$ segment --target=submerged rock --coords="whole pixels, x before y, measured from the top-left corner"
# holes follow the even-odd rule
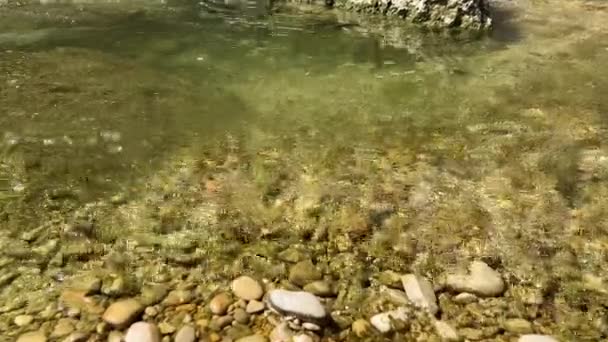
[[[300,286],[304,286],[315,281],[321,280],[322,275],[319,271],[310,260],[305,260],[307,261],[302,261],[294,265],[290,270],[289,277],[289,281],[296,285]]]
[[[103,315],[103,320],[113,326],[119,328],[127,326],[135,320],[139,314],[140,314],[144,311],[144,307],[138,300],[134,299],[126,299],[114,303],[109,306],[106,310]]]
[[[470,265],[468,274],[450,274],[446,276],[445,284],[450,290],[458,292],[468,292],[483,297],[492,297],[501,295],[505,290],[505,284],[500,274],[481,261],[475,261]]]
[[[321,323],[326,320],[327,314],[325,309],[317,297],[307,292],[280,290],[272,290],[268,296],[268,304],[273,309],[284,315],[293,316],[303,321],[311,321],[317,323]]]
[[[409,300],[416,306],[427,310],[434,315],[438,312],[439,308],[437,304],[437,301],[432,284],[425,278],[413,274],[409,274],[402,277],[403,287]]]
[[[247,276],[242,276],[232,281],[231,288],[233,292],[237,297],[248,301],[253,300],[258,300],[262,297],[264,292],[262,287],[259,282],[252,278]]]

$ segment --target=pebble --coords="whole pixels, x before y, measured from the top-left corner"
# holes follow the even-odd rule
[[[265,337],[260,335],[249,335],[251,336],[247,336],[237,339],[236,342],[266,342],[269,340]]]
[[[15,325],[19,326],[20,327],[26,326],[33,322],[34,318],[33,316],[29,315],[19,315],[15,317],[14,320]]]
[[[326,319],[327,314],[325,309],[317,297],[307,292],[297,291],[277,290],[269,291],[268,298],[268,304],[273,309],[284,315],[295,316],[295,317],[304,321],[309,321],[311,320],[320,323]]]
[[[357,319],[352,325],[352,330],[357,337],[362,338],[368,335],[370,331],[371,327],[370,323],[363,319]]]
[[[163,300],[169,291],[167,285],[149,285],[142,288],[141,300],[144,305],[149,306],[157,304]]]
[[[246,307],[246,312],[250,314],[258,313],[264,310],[265,308],[265,304],[262,302],[254,300],[253,300],[249,302]]]
[[[473,261],[470,266],[468,274],[448,274],[446,278],[445,285],[450,289],[457,292],[468,292],[483,297],[493,297],[501,295],[505,290],[505,284],[500,274],[481,261]]]
[[[506,331],[516,334],[529,334],[533,332],[533,328],[532,323],[524,319],[518,318],[509,319],[504,322],[503,327]]]
[[[479,299],[475,295],[471,293],[464,292],[457,295],[452,298],[453,302],[457,303],[458,304],[464,305],[476,302]]]
[[[558,342],[558,340],[552,337],[547,335],[527,334],[519,337],[518,342]]]
[[[295,333],[291,330],[286,322],[281,322],[283,323],[278,324],[271,332],[269,336],[271,342],[292,342],[293,336],[294,338]]]
[[[118,301],[111,304],[106,310],[103,315],[103,320],[113,326],[119,328],[123,328],[127,326],[135,320],[141,314],[144,309],[144,306],[138,300],[134,299],[127,299]]]
[[[48,340],[43,332],[36,331],[38,332],[30,332],[23,334],[18,337],[17,342],[45,342]]]
[[[321,272],[320,272],[310,260],[309,260],[299,262],[291,267],[289,274],[289,281],[292,283],[301,287],[318,280],[321,280],[322,276]]]
[[[63,340],[63,342],[85,342],[88,340],[89,336],[87,333],[81,332],[73,332],[73,333],[69,335],[66,339]]]
[[[161,334],[164,335],[172,334],[173,333],[177,330],[176,327],[171,324],[167,322],[162,322],[158,324],[158,328]]]
[[[376,314],[370,318],[370,322],[376,329],[382,333],[387,333],[393,330],[394,327],[393,324],[395,321],[399,321],[406,322],[408,319],[408,314],[405,308],[398,308],[398,309],[383,313]]]
[[[321,327],[313,323],[308,322],[304,322],[302,325],[302,326],[305,330],[316,331],[320,331],[321,329]]]
[[[58,321],[53,330],[50,336],[50,337],[55,338],[63,337],[68,335],[72,333],[75,329],[74,324],[72,319],[68,319],[64,318]]]
[[[159,331],[157,327],[153,324],[145,322],[138,322],[131,325],[128,330],[125,337],[125,342],[160,342],[161,340]]]
[[[124,337],[122,333],[119,331],[113,331],[108,334],[107,342],[122,342]]]
[[[335,292],[332,287],[332,284],[328,282],[323,280],[318,280],[320,281],[315,281],[304,286],[304,291],[309,292],[317,296],[322,297],[331,297],[335,295]]]
[[[428,310],[434,316],[439,310],[437,303],[437,301],[432,284],[426,278],[412,274],[408,274],[401,278],[403,287],[410,302],[416,306]]]
[[[189,325],[186,325],[181,328],[180,329],[175,336],[174,342],[195,342],[196,338],[196,333],[195,328]]]
[[[169,292],[165,299],[164,299],[163,303],[170,306],[174,306],[189,303],[192,299],[192,295],[191,291],[183,290],[176,290]]]
[[[232,303],[233,301],[231,297],[226,293],[220,293],[213,297],[211,301],[210,302],[209,307],[212,313],[216,315],[222,315],[226,313],[228,308]]]
[[[259,300],[263,296],[264,292],[262,287],[259,282],[252,278],[247,276],[242,276],[235,279],[231,284],[231,288],[233,292],[237,297],[247,301],[254,300]]]
[[[215,318],[211,321],[210,325],[210,329],[215,331],[219,331],[221,330],[232,323],[234,319],[232,315],[225,315],[227,316],[223,316]]]
[[[239,323],[244,324],[248,324],[249,322],[250,317],[248,313],[243,309],[242,308],[238,308],[234,310],[233,315],[234,319]]]
[[[439,336],[440,336],[442,341],[460,341],[460,337],[457,331],[449,324],[443,321],[435,320],[433,323],[435,330]]]

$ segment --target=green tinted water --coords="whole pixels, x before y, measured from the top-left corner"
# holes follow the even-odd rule
[[[264,256],[297,241],[314,240],[319,260],[350,253],[375,259],[371,272],[391,269],[436,275],[460,259],[485,257],[496,261],[515,284],[542,288],[557,278],[571,281],[560,292],[574,311],[586,290],[606,303],[605,293],[589,287],[584,274],[606,280],[605,194],[608,190],[605,119],[608,112],[608,10],[596,1],[525,2],[513,8],[500,7],[496,31],[486,39],[457,41],[411,32],[394,47],[395,38],[367,32],[359,26],[341,26],[324,19],[279,14],[262,18],[197,14],[187,5],[89,4],[9,7],[0,16],[0,194],[3,247],[18,243],[35,249],[56,238],[58,247],[25,263],[10,252],[4,257],[37,280],[16,279],[6,294],[31,285],[33,291],[60,272],[71,275],[83,264],[91,266],[118,250],[132,258],[132,268],[184,272],[184,262],[166,259],[176,248],[168,242],[195,244],[180,250],[184,257],[228,277],[245,269],[272,272],[253,261],[230,270],[227,264],[250,246]],[[70,260],[68,246],[104,246],[101,252],[82,252]],[[94,221],[96,233],[74,231],[74,221]],[[24,243],[21,233],[44,225],[46,232]],[[399,255],[413,239],[417,246],[413,255]],[[66,262],[52,263],[59,250]],[[330,270],[340,277],[339,267],[328,262]],[[574,267],[562,261],[574,254]],[[587,331],[583,323],[572,331]]]

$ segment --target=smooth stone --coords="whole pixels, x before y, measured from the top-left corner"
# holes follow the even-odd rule
[[[402,306],[406,306],[410,304],[411,303],[405,291],[388,288],[387,288],[382,291],[382,292],[386,297],[389,301],[391,303],[399,307]]]
[[[153,324],[145,322],[136,322],[130,326],[126,334],[125,338],[125,342],[160,342],[161,340],[160,334],[158,328]]]
[[[74,320],[70,319],[63,318],[58,321],[53,330],[50,336],[51,338],[55,338],[64,337],[70,334],[75,331]]]
[[[165,299],[164,299],[163,303],[170,306],[175,306],[189,303],[192,299],[192,295],[191,291],[183,290],[174,290],[170,292],[169,292]]]
[[[464,292],[457,295],[452,298],[453,302],[457,303],[458,304],[464,305],[476,302],[478,301],[478,297],[471,293]]]
[[[408,298],[415,306],[428,310],[434,316],[439,310],[437,303],[437,301],[432,284],[426,278],[412,274],[402,276],[402,281],[403,287]]]
[[[247,336],[237,339],[236,342],[267,342],[268,340],[267,338],[261,335],[249,335],[251,336]]]
[[[518,318],[508,319],[504,322],[503,327],[506,331],[516,334],[529,334],[533,332],[533,328],[532,323],[524,319]]]
[[[450,290],[458,292],[468,292],[483,297],[493,297],[501,295],[505,290],[505,284],[500,274],[481,261],[473,261],[470,266],[468,274],[448,274],[445,281],[445,284]]]
[[[527,334],[519,337],[518,342],[558,342],[558,340],[552,337],[553,336],[534,334]]]
[[[393,330],[393,321],[399,321],[406,322],[408,319],[408,314],[405,308],[398,308],[398,309],[383,313],[376,314],[370,318],[370,322],[376,329],[382,333],[387,333]]]
[[[246,312],[250,314],[253,314],[258,313],[264,311],[265,307],[265,304],[262,302],[254,300],[253,300],[249,302],[246,307]]]
[[[248,313],[243,309],[241,308],[236,308],[232,314],[235,320],[239,323],[244,324],[248,324],[249,322],[250,317]]]
[[[45,342],[48,340],[43,332],[38,331],[36,332],[31,332],[25,333],[19,336],[16,341],[19,342]]]
[[[281,322],[283,323],[278,324],[271,332],[269,336],[271,342],[292,342],[293,336],[294,338],[295,333],[291,330],[286,322]]]
[[[138,300],[134,299],[126,299],[124,300],[118,301],[111,304],[106,310],[103,315],[103,320],[113,326],[119,328],[124,328],[137,319],[139,315],[143,312],[144,306]]]
[[[14,320],[15,325],[19,326],[20,327],[26,326],[33,322],[34,318],[33,316],[29,315],[19,315],[15,317]]]
[[[213,297],[209,304],[209,307],[212,313],[216,315],[222,315],[226,313],[228,309],[228,308],[232,303],[233,301],[231,297],[226,293],[220,293]]]
[[[354,333],[357,337],[362,338],[366,336],[370,333],[371,325],[369,322],[364,319],[357,319],[357,320],[353,322],[351,328]]]
[[[442,341],[450,341],[448,342],[456,341],[460,341],[460,337],[457,331],[449,324],[443,321],[435,320],[433,323],[436,333],[440,336]]]
[[[231,288],[235,296],[236,296],[247,301],[254,300],[258,300],[263,297],[264,292],[262,287],[258,281],[250,277],[246,276],[241,276],[232,281]]]
[[[81,332],[74,332],[67,337],[67,338],[62,341],[64,342],[85,342],[89,339],[89,335],[87,333]]]
[[[196,340],[196,331],[193,326],[187,325],[179,329],[179,330],[175,336],[175,342],[195,342]]]
[[[335,296],[335,292],[332,287],[332,284],[328,282],[323,280],[318,280],[320,281],[315,281],[304,286],[304,291],[309,292],[317,296],[322,297],[330,297]]]
[[[284,315],[293,316],[304,321],[308,321],[312,320],[320,323],[326,319],[327,314],[325,309],[317,297],[307,292],[297,291],[277,290],[269,291],[268,298],[268,304],[273,309]]]
[[[298,262],[298,263],[291,267],[289,274],[289,281],[294,284],[298,286],[302,287],[312,282],[323,279],[321,273],[310,260]]]

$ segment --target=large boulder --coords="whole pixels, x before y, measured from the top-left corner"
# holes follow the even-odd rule
[[[490,28],[492,24],[489,8],[487,0],[335,0],[334,6],[358,12],[384,15],[390,17],[401,18],[410,22],[433,28],[460,28],[470,30],[482,30]]]

